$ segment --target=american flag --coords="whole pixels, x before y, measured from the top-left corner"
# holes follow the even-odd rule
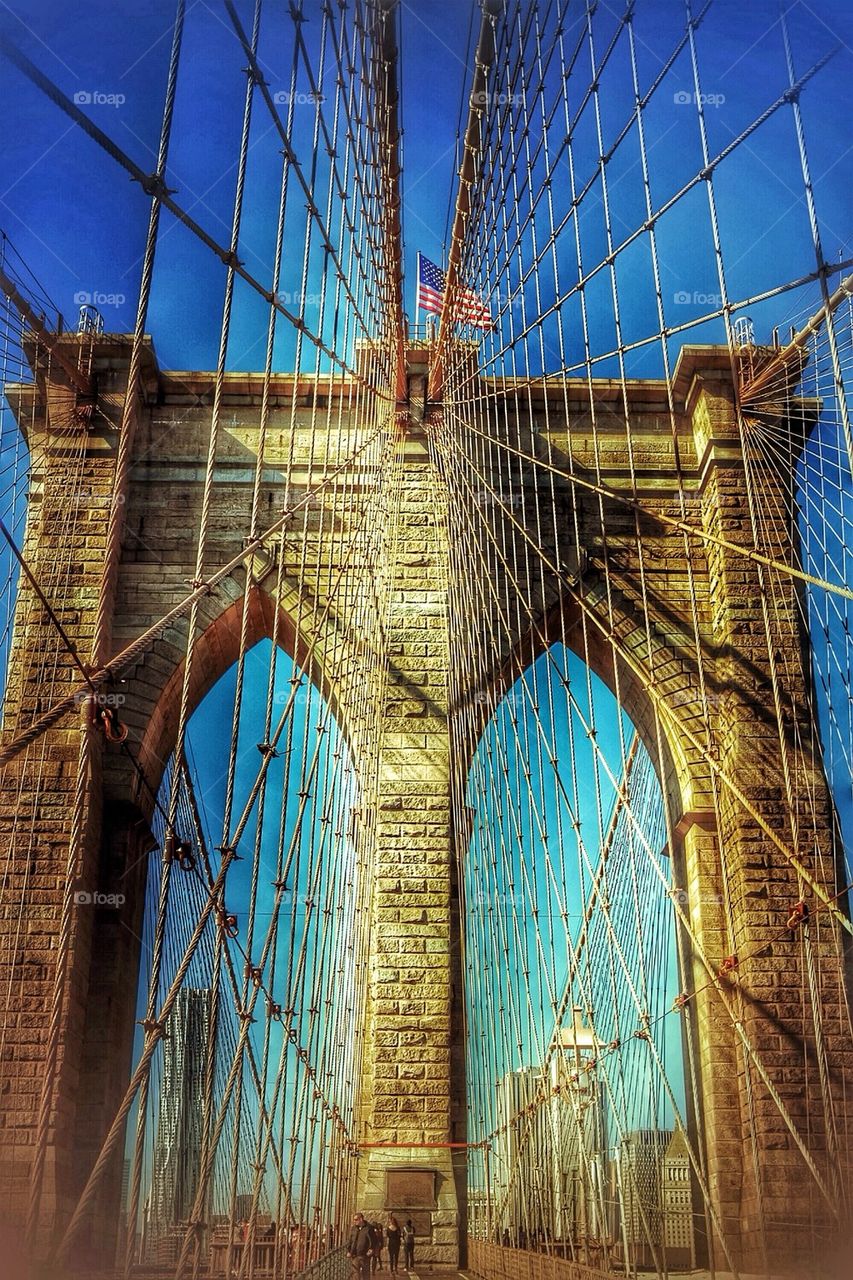
[[[435,264],[418,252],[418,267],[416,307],[439,315],[442,310],[447,275]],[[459,287],[456,296],[456,319],[460,324],[489,329],[493,328],[490,308],[475,292]]]

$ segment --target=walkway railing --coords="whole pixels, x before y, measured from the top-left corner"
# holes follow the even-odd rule
[[[298,1280],[343,1280],[350,1275],[352,1268],[344,1247],[340,1246],[313,1262],[299,1274]]]
[[[490,1280],[612,1280],[612,1273],[549,1254],[505,1247],[469,1237],[468,1242],[468,1262],[466,1270]]]
[[[293,1280],[345,1280],[351,1269],[345,1250],[341,1245],[305,1266],[301,1266],[293,1258],[287,1269]],[[253,1251],[253,1274],[258,1277],[270,1277],[280,1272],[282,1263],[280,1258],[276,1272],[275,1257],[275,1239],[262,1239],[255,1240]],[[214,1240],[211,1245],[209,1274],[212,1280],[226,1276],[227,1238],[223,1241]],[[242,1274],[242,1256],[245,1245],[240,1240],[232,1243],[231,1275]]]

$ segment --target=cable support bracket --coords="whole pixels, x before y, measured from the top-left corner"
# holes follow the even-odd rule
[[[130,181],[137,180],[145,193],[150,197],[161,200],[177,193],[178,188],[169,188],[162,175],[156,172],[137,178],[132,177]]]
[[[269,83],[262,75],[256,64],[243,67],[242,70],[255,85],[260,88],[264,87],[268,87]]]
[[[204,590],[207,597],[212,596],[216,590],[216,586],[207,579],[201,577],[185,578],[184,583],[191,588],[193,592]]]
[[[238,936],[239,928],[237,915],[229,912],[223,906],[218,909],[216,914],[219,927],[222,932],[227,938],[234,939]]]
[[[810,914],[808,905],[803,899],[793,905],[787,920],[787,928],[794,933],[801,925],[807,924]]]

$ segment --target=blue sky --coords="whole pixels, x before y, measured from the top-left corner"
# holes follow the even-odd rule
[[[127,330],[132,326],[148,200],[127,176],[14,69],[4,64],[0,93],[4,124],[4,178],[0,186],[0,224],[31,264],[62,312],[73,324],[78,294],[101,295],[107,328]],[[157,142],[173,12],[172,0],[133,6],[98,0],[84,6],[60,0],[9,0],[0,11],[0,34],[11,36],[69,95],[90,93],[89,115],[144,167],[151,163]],[[418,249],[440,262],[455,163],[455,138],[466,67],[472,5],[466,0],[408,0],[402,6],[402,76],[405,172],[404,193],[408,310],[414,314],[414,256]],[[189,0],[170,179],[180,201],[217,237],[227,241],[244,86],[243,58],[223,9],[212,0]],[[742,297],[813,269],[790,112],[783,112],[765,126],[717,172],[720,218],[732,298]],[[842,0],[819,5],[795,3],[788,14],[800,72],[838,42],[842,47],[801,100],[826,255],[849,254],[849,147],[847,88],[853,65],[850,9]],[[711,150],[723,148],[784,84],[775,4],[765,0],[749,6],[718,0],[698,35],[705,91],[724,100],[706,110]],[[211,367],[214,362],[224,273],[219,262],[166,214],[149,324],[164,367]],[[279,141],[259,104],[252,136],[244,241],[245,262],[263,281],[271,273]],[[693,298],[716,288],[702,212],[691,196],[671,218],[664,260],[665,287],[690,297],[669,309],[671,323],[700,312]],[[647,116],[655,193],[663,200],[697,165],[694,113],[671,111],[670,82]],[[639,76],[649,84],[684,23],[681,0],[646,0],[637,7]],[[240,285],[231,367],[258,367],[262,362],[263,304]],[[288,83],[290,40],[285,6],[267,5],[261,48],[263,68],[273,90]],[[626,255],[627,329],[655,330],[642,265]],[[621,121],[630,96],[628,67],[617,57],[602,86],[604,136]],[[629,145],[612,163],[619,182],[618,216],[628,225],[639,216],[639,170]],[[600,256],[602,231],[593,200],[583,234],[587,262]],[[768,329],[796,306],[794,299],[757,309],[758,326]],[[580,166],[595,163],[588,115],[577,131]],[[673,94],[691,86],[684,55],[669,73]],[[305,104],[297,115],[297,143],[303,138],[314,109]],[[581,5],[569,8],[569,38],[583,17]],[[607,341],[606,309],[601,308],[597,341]],[[238,5],[245,26],[251,23],[251,4]],[[305,12],[318,18],[320,0],[308,0]],[[575,101],[589,72],[580,66]],[[610,9],[598,6],[605,33]]]
[[[132,329],[149,200],[126,175],[14,69],[4,64],[0,95],[4,119],[4,182],[0,183],[0,224],[30,263],[70,324],[76,323],[75,294],[90,293],[117,300],[102,304],[107,329]],[[126,5],[98,0],[82,9],[59,0],[13,2],[0,11],[0,33],[9,34],[67,94],[90,93],[124,101],[87,104],[90,116],[144,167],[152,164],[157,143],[174,8],[170,0],[136,6],[129,22]],[[464,2],[405,5],[403,23],[409,306],[413,309],[413,263],[417,248],[440,260],[453,166],[470,10]],[[221,5],[189,0],[169,179],[183,205],[216,237],[227,242],[233,197],[234,171],[245,87],[244,60]],[[215,362],[224,272],[219,261],[166,213],[149,325],[164,368],[207,368]],[[271,276],[280,145],[261,104],[254,117],[245,228],[247,267],[265,281]],[[238,312],[232,366],[263,366],[264,305],[238,285]],[[269,19],[261,49],[264,71],[274,92],[289,82],[290,46],[280,17],[286,6],[267,5]],[[251,23],[251,6],[237,5],[246,27]],[[308,2],[306,12],[318,15],[320,5]],[[313,108],[302,106],[305,118],[313,117]]]

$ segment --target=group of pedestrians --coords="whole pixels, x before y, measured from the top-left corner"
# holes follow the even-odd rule
[[[402,1244],[404,1258],[404,1270],[411,1271],[414,1265],[415,1232],[412,1220],[408,1218],[402,1228],[395,1216],[390,1214],[385,1229],[379,1221],[368,1222],[362,1213],[355,1213],[347,1246],[347,1256],[351,1259],[357,1280],[367,1280],[372,1271],[379,1271],[382,1267],[382,1253],[387,1240],[389,1268],[391,1275],[398,1274],[399,1258]]]

